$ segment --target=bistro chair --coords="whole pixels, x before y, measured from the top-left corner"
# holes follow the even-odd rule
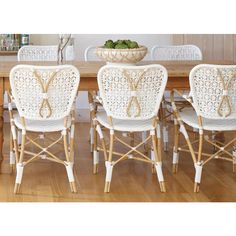
[[[39,159],[48,160],[64,165],[67,173],[72,193],[77,191],[73,172],[74,156],[74,112],[72,108],[75,97],[76,96],[80,80],[80,76],[79,72],[75,67],[70,65],[50,66],[42,66],[18,65],[13,68],[10,73],[10,82],[12,94],[17,109],[17,113],[13,113],[11,103],[9,103],[9,110],[11,125],[11,132],[12,132],[14,152],[16,160],[16,176],[14,192],[18,193],[21,185],[24,167],[30,163]],[[53,132],[60,133],[58,140],[51,141],[50,145],[40,144],[37,139],[33,139],[33,134],[39,134],[43,133],[50,134]],[[54,154],[50,149],[63,140],[64,149],[66,160],[62,160]],[[22,139],[21,145],[19,145],[16,137],[19,130],[21,131]],[[35,145],[40,151],[35,153],[29,148],[29,144]],[[68,142],[68,134],[71,141]],[[26,160],[26,155],[29,156]]]
[[[20,48],[18,52],[17,58],[19,62],[29,61],[48,62],[52,61],[56,62],[58,58],[58,46],[56,45],[28,45]],[[67,46],[66,49],[66,60],[72,60],[74,59],[74,55],[73,46]],[[11,104],[11,107],[15,109],[15,105],[13,99],[10,94],[5,93],[5,106],[3,107],[7,108],[8,106],[9,100]],[[15,164],[15,157],[13,152],[12,151],[12,140],[10,140],[10,165],[12,170]],[[21,144],[21,133],[19,129],[18,136],[18,144]],[[39,136],[43,138],[43,135]],[[10,134],[10,139],[12,138]]]
[[[202,55],[201,51],[197,46],[193,45],[174,45],[163,46],[155,45],[151,50],[151,56],[152,60],[163,61],[183,61],[198,60],[202,60]],[[162,105],[162,110],[161,108],[163,123],[163,134],[164,150],[167,151],[168,149],[168,145],[169,139],[167,122],[166,122],[169,117],[172,117],[171,104],[170,105],[169,93],[166,93],[163,100]],[[179,103],[184,107],[187,104],[181,99],[175,101]]]
[[[160,105],[167,81],[167,71],[163,66],[159,65],[135,66],[111,65],[106,65],[99,70],[98,75],[98,82],[100,95],[100,99],[103,105],[105,111],[100,111],[94,112],[94,119],[95,129],[100,138],[102,147],[98,147],[96,138],[94,141],[94,153],[98,153],[100,150],[104,152],[106,171],[105,185],[104,192],[109,192],[113,169],[119,162],[128,159],[142,161],[150,164],[154,166],[160,186],[161,192],[166,192],[162,170],[161,149],[161,140],[158,113]],[[145,140],[138,144],[130,145],[117,136],[119,132],[143,132],[145,131],[150,133]],[[139,150],[141,146],[150,141],[152,144],[152,154],[151,159]],[[124,154],[114,150],[114,142],[118,142],[130,150]],[[107,148],[103,131],[100,126],[102,126],[109,130],[110,135],[109,150]],[[94,155],[94,162],[95,168],[98,164],[97,155]],[[112,158],[118,155],[118,159]]]
[[[212,136],[207,134],[213,131],[217,132],[236,131],[236,66],[232,65],[209,65],[201,64],[192,69],[189,76],[190,88],[190,94],[187,96],[176,90],[171,91],[171,100],[175,118],[174,119],[175,127],[173,155],[173,168],[177,173],[177,169],[179,160],[179,152],[186,152],[191,154],[195,169],[194,192],[198,192],[201,180],[203,166],[213,159],[226,160],[233,163],[233,170],[235,170],[236,158],[229,150],[236,141],[236,138],[232,138],[228,143],[222,143],[216,140],[212,140]],[[192,106],[183,109],[179,110],[175,100],[174,94],[180,96]],[[187,126],[198,129],[199,135],[199,139],[195,140],[191,140],[187,128]],[[204,144],[209,145],[213,145],[217,150],[214,154],[203,152]],[[186,142],[186,146],[180,146],[179,143],[180,133],[184,136]]]

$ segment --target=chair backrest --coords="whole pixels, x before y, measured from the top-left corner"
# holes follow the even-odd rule
[[[201,51],[197,46],[193,45],[179,45],[161,46],[155,45],[151,50],[151,54],[152,60],[161,60],[165,61],[170,60],[202,60],[202,55]]]
[[[29,46],[24,46],[19,49],[18,54],[18,61],[57,61],[58,59],[58,45],[47,45],[49,46],[41,45],[27,45]],[[65,60],[72,61],[70,60],[74,60],[74,53],[73,46],[68,46],[66,47],[65,56]]]
[[[18,66],[13,67],[10,73],[10,83],[15,103],[21,117],[32,120],[55,120],[64,118],[70,113],[78,88],[80,80],[80,76],[79,71],[75,67],[71,65],[49,66],[16,65]]]
[[[103,101],[103,105],[107,115],[117,119],[136,120],[141,120],[150,119],[157,115],[166,85],[167,81],[167,70],[163,66],[159,65],[135,66],[113,65],[106,65],[99,70],[98,75],[98,82],[100,95]]]
[[[193,104],[197,114],[203,117],[213,119],[229,119],[236,118],[236,65],[212,65],[200,64],[192,69],[190,73],[189,79],[190,83],[190,93],[193,99]]]
[[[100,58],[98,58],[95,52],[96,50],[96,46],[90,46],[88,47],[87,47],[84,53],[84,60],[87,61],[100,61]]]

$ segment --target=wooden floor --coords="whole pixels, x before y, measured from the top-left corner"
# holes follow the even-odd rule
[[[13,195],[13,190],[15,178],[15,173],[10,173],[8,152],[9,154],[9,124],[5,124],[4,162],[3,160],[0,178],[0,201],[21,202],[21,201],[32,202],[52,202],[67,202],[71,201],[102,202],[175,202],[208,201],[236,201],[236,173],[232,173],[232,164],[229,162],[213,160],[203,168],[203,172],[200,193],[193,193],[194,168],[190,156],[186,154],[181,153],[179,172],[176,174],[172,174],[171,170],[172,148],[172,141],[171,139],[169,152],[164,153],[163,164],[163,170],[167,189],[167,193],[160,193],[156,175],[152,175],[150,166],[146,164],[130,160],[122,162],[114,168],[111,188],[111,192],[108,194],[103,193],[104,185],[105,172],[103,158],[101,154],[99,174],[95,175],[92,174],[92,157],[89,148],[88,135],[89,123],[79,123],[76,128],[75,172],[78,189],[78,193],[74,194],[70,193],[66,172],[63,166],[59,164],[41,160],[33,163],[26,167],[24,173],[21,194],[17,195]],[[171,128],[170,132],[173,133]]]

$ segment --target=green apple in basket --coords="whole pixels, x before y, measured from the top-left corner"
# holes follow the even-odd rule
[[[139,46],[137,42],[136,41],[126,40],[118,40],[114,42],[113,40],[107,40],[104,45],[104,48],[117,49],[130,49],[139,48]]]

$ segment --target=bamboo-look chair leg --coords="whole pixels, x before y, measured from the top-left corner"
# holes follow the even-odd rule
[[[94,111],[95,107],[94,109],[93,93],[93,92],[94,91],[88,91],[88,98],[90,109],[90,129],[89,134],[90,150],[92,154],[94,150],[94,138],[95,128],[93,123]]]
[[[96,127],[97,129],[97,124],[94,124],[94,128],[93,141],[93,174],[97,174],[98,173],[99,157],[99,151],[97,149],[98,147],[97,140],[98,142],[97,137],[97,132]]]
[[[21,145],[22,141],[22,133],[21,132],[23,131],[19,130],[17,132],[17,137],[18,135],[17,140],[18,145]]]
[[[96,131],[99,135],[100,140],[101,142],[102,148],[104,152],[104,157],[105,161],[108,161],[107,152],[106,144],[103,134],[101,127],[97,122],[96,125]],[[97,149],[98,155],[99,153]]]
[[[151,160],[154,161],[155,161],[155,156],[153,148],[151,150]],[[152,164],[152,174],[156,174],[155,164]]]
[[[72,193],[76,193],[77,191],[77,190],[74,177],[73,170],[73,164],[70,160],[70,158],[68,150],[68,146],[67,139],[68,141],[67,134],[68,136],[67,131],[66,129],[62,131],[64,143],[64,148],[66,159],[66,169],[71,190]]]
[[[236,143],[234,143],[232,153],[233,157],[234,155],[233,162],[233,171],[235,174],[236,170]]]
[[[161,148],[161,140],[159,136],[157,141],[157,136],[152,134],[152,144],[154,152],[155,160],[155,166],[157,174],[158,182],[159,180],[160,188],[161,192],[166,192],[165,183],[164,184],[164,179],[162,171],[161,153],[160,146]],[[158,145],[158,150],[157,148]]]
[[[93,123],[92,118],[90,118],[90,132],[89,130],[90,138],[90,151],[93,152],[94,148],[94,136],[95,130],[94,132],[94,127]],[[90,117],[92,116],[90,111]]]
[[[75,126],[76,125],[72,124],[71,129],[69,134],[70,136],[69,140],[70,140],[69,144],[70,146],[70,150],[69,154],[70,156],[70,160],[73,164],[74,166],[74,134]]]
[[[148,133],[149,132],[145,131],[143,133],[142,131],[141,138],[141,139],[143,143],[145,139],[146,140]],[[148,154],[149,148],[148,143],[144,143],[144,151],[147,155]]]
[[[174,119],[174,142],[173,153],[172,170],[173,173],[177,173],[178,169],[179,155],[178,147],[179,143],[179,127],[176,119]]]
[[[166,109],[166,105],[164,100],[161,105],[161,109],[160,111],[162,123],[163,138],[164,150],[164,151],[168,151],[168,141],[169,143],[168,138],[169,140],[168,135],[169,137],[168,132],[168,128],[166,118],[166,113],[167,115]]]
[[[11,173],[13,172],[16,162],[15,154],[14,149],[13,139],[12,132],[10,132],[10,167]]]
[[[104,192],[107,193],[110,191],[110,187],[112,176],[113,167],[112,162],[112,158],[114,142],[114,131],[112,130],[110,130],[110,141],[109,154],[108,161],[106,161],[106,176],[105,183]]]
[[[202,157],[203,140],[203,133],[200,129],[199,131],[199,142],[198,155],[198,159],[196,163],[194,164],[195,166],[195,174],[194,191],[195,193],[199,192],[201,179],[202,171],[201,157]]]
[[[16,175],[16,178],[14,190],[14,193],[17,194],[19,193],[22,180],[24,167],[23,163],[24,153],[26,137],[26,133],[23,129],[22,131],[21,146],[20,156],[19,158],[19,162],[17,157]],[[16,150],[15,153],[19,152],[18,151],[17,148],[14,149]]]

